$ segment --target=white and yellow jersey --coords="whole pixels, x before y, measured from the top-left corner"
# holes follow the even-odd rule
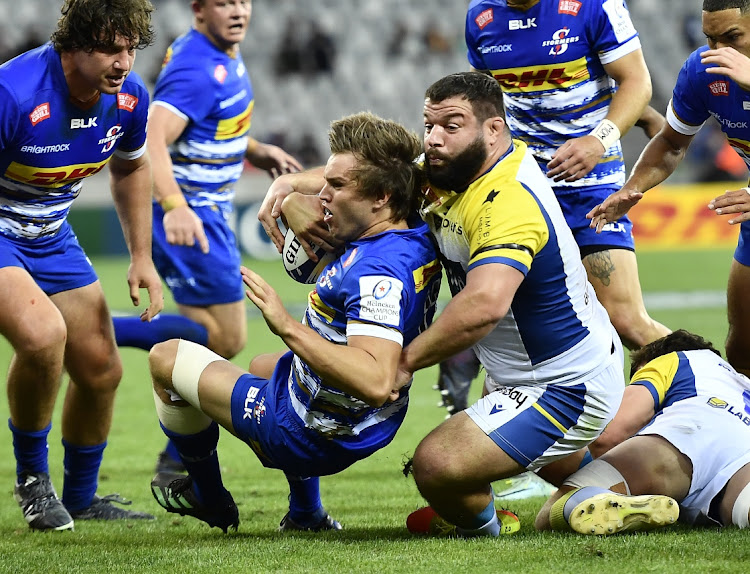
[[[576,382],[589,378],[608,365],[613,354],[619,355],[620,345],[604,308],[598,301],[581,262],[579,250],[567,225],[551,187],[525,144],[515,139],[510,149],[492,169],[477,179],[462,194],[428,188],[422,214],[438,240],[451,290],[455,294],[464,287],[468,271],[480,265],[495,264],[511,266],[526,276],[518,289],[509,311],[496,328],[475,346],[475,352],[494,383],[508,386]]]
[[[670,353],[657,357],[634,374],[630,385],[641,385],[650,391],[654,402],[655,418],[638,434],[661,436],[692,461],[691,485],[687,495],[681,502],[680,520],[691,523],[707,520],[717,522],[718,518],[712,509],[712,501],[723,489],[730,478],[741,468],[750,462],[750,379],[737,372],[718,355],[709,350],[695,350]]]

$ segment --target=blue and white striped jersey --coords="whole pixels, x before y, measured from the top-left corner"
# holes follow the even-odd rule
[[[252,86],[240,53],[233,58],[222,51],[196,30],[192,29],[174,41],[167,51],[164,64],[155,86],[154,105],[164,106],[189,123],[170,149],[174,176],[191,207],[217,205],[224,210],[231,210],[235,184],[242,172],[254,102]]]
[[[544,171],[554,152],[568,139],[587,135],[606,115],[612,96],[616,89],[614,81],[606,74],[603,66],[639,49],[640,41],[623,0],[541,0],[526,11],[509,8],[505,0],[473,0],[468,9],[465,31],[469,62],[474,69],[489,71],[503,88],[508,122],[513,135],[526,143]],[[608,150],[598,164],[588,175],[575,182],[555,182],[555,192],[559,194],[575,192],[578,188],[596,185],[623,185],[625,175],[622,149],[619,141]]]
[[[59,55],[49,43],[21,55],[0,66],[0,193],[0,234],[33,240],[55,235],[65,220],[74,199],[81,193],[82,180],[101,171],[114,153],[125,159],[136,159],[145,153],[146,123],[149,100],[147,89],[136,73],[130,72],[118,94],[101,94],[85,108],[72,103]]]
[[[346,344],[347,337],[356,335],[384,338],[405,346],[430,324],[435,311],[441,276],[441,269],[434,246],[425,223],[415,218],[410,229],[388,231],[349,243],[341,256],[325,268],[309,298],[308,306],[303,321],[324,338],[337,344]],[[323,434],[338,437],[359,437],[351,448],[360,448],[393,436],[403,420],[408,403],[408,389],[403,390],[399,399],[376,408],[326,384],[295,354],[288,382],[290,406],[307,426]]]

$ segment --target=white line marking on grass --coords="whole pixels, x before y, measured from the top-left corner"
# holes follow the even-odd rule
[[[652,310],[685,309],[708,308],[721,308],[726,307],[726,291],[693,291],[691,292],[660,292],[644,293],[644,300],[647,309]]]

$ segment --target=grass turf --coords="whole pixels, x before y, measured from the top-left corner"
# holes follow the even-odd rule
[[[144,351],[123,349],[125,374],[119,390],[112,431],[100,475],[99,494],[118,492],[133,501],[133,508],[152,512],[158,519],[150,522],[102,523],[77,521],[75,532],[41,533],[29,531],[12,496],[15,470],[10,433],[3,424],[0,436],[0,538],[0,572],[74,573],[79,572],[339,572],[521,572],[535,574],[612,571],[621,574],[633,572],[732,572],[743,571],[750,557],[750,532],[733,529],[689,529],[680,525],[652,533],[603,538],[533,531],[533,519],[543,500],[536,498],[507,504],[521,517],[522,529],[517,535],[494,540],[454,540],[415,538],[404,529],[405,516],[423,503],[412,480],[401,474],[402,463],[423,436],[443,420],[444,410],[436,408],[438,394],[431,388],[437,375],[434,367],[417,374],[407,417],[393,444],[336,476],[322,478],[322,497],[328,511],[345,526],[339,533],[278,533],[276,528],[287,506],[287,485],[281,472],[263,468],[249,449],[224,432],[218,449],[226,483],[239,505],[241,523],[237,535],[226,535],[193,519],[166,514],[151,497],[149,487],[156,455],[165,443],[154,412]],[[721,250],[689,253],[648,253],[638,256],[644,291],[688,292],[694,290],[723,291],[732,251]],[[672,328],[684,327],[700,333],[722,348],[727,327],[724,308],[652,310],[651,315]],[[99,259],[94,261],[112,309],[131,311],[125,282],[126,262],[121,259]],[[310,286],[295,285],[286,277],[277,262],[247,262],[275,285],[290,308],[301,309]],[[281,349],[280,341],[269,333],[262,319],[249,305],[249,342],[235,362],[244,366],[255,353]],[[59,404],[50,436],[50,463],[52,478],[60,492],[62,485]],[[0,365],[7,368],[11,354],[8,343],[0,339]],[[0,403],[0,415],[7,419],[7,402]],[[478,383],[471,392],[478,396]]]

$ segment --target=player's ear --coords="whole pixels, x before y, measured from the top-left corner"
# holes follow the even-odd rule
[[[485,128],[487,131],[487,136],[491,139],[491,143],[503,137],[506,130],[506,123],[504,119],[498,116],[491,118],[487,119],[485,123]]]

